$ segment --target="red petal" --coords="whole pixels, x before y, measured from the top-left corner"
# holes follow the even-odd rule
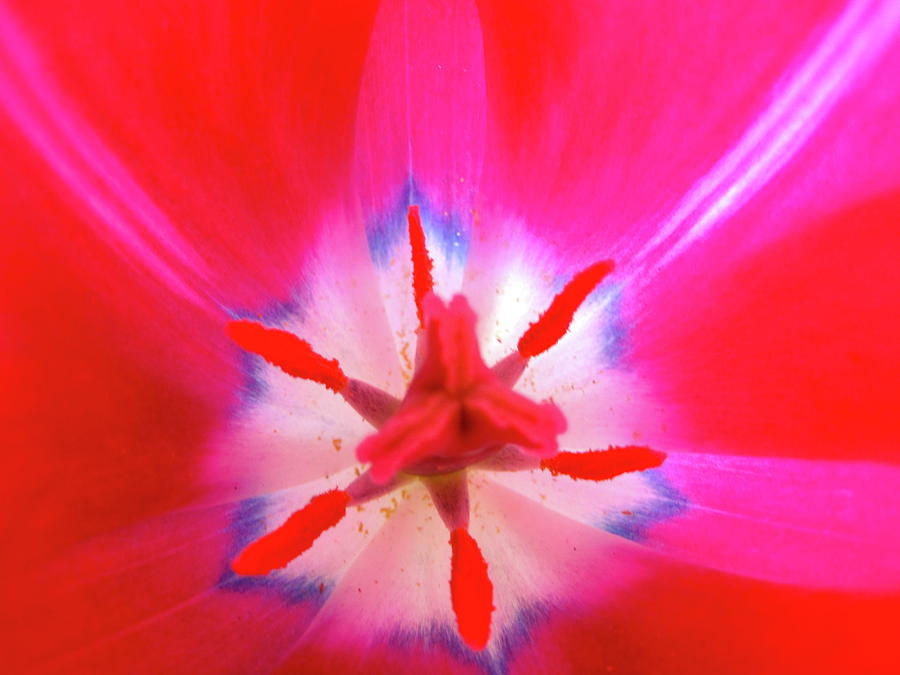
[[[160,235],[152,241],[163,249],[173,243],[160,227],[164,223],[199,256],[211,284],[225,304],[256,309],[275,298],[285,299],[308,241],[332,206],[344,197],[349,175],[358,87],[377,2],[354,3],[351,11],[329,2],[273,2],[262,8],[251,2],[205,2],[189,11],[182,3],[164,1],[150,5],[117,5],[101,0],[88,0],[76,9],[51,1],[17,3],[18,34],[31,43],[39,57],[24,76],[19,61],[3,59],[4,66],[19,69],[10,81],[17,85],[2,96],[6,105],[33,105],[19,129],[33,143],[47,172],[42,176],[33,170],[16,181],[41,179],[49,190],[60,190],[97,225],[103,226],[111,212],[123,212],[138,234]],[[17,58],[25,54],[16,41],[3,38]],[[153,73],[153,77],[134,78],[136,72]],[[91,213],[99,203],[104,213]]]
[[[653,445],[756,455],[787,453],[791,456],[898,460],[900,420],[896,413],[896,382],[900,381],[900,363],[895,352],[900,340],[900,282],[896,269],[900,243],[895,226],[900,215],[900,192],[833,215],[765,248],[750,258],[735,258],[741,234],[713,239],[685,255],[630,298],[627,324],[631,326],[629,359],[657,394],[667,431],[647,438]]]
[[[531,670],[538,663],[541,672],[682,673],[686,675],[780,673],[813,673],[827,675],[858,671],[888,675],[900,668],[900,658],[894,650],[884,648],[893,640],[893,623],[900,596],[851,594],[829,591],[812,591],[735,576],[661,560],[656,561],[654,574],[644,582],[616,594],[607,605],[583,614],[557,616],[547,628],[535,632],[536,645],[518,654],[511,669]]]

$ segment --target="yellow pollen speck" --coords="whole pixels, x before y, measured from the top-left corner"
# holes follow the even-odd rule
[[[332,438],[332,443],[336,451],[338,452],[341,450],[342,444],[342,439],[340,438]]]
[[[403,361],[404,367],[402,374],[404,380],[409,381],[413,368],[413,364],[409,355],[410,343],[407,341],[403,341],[400,350],[400,355]]]
[[[388,507],[382,507],[378,510],[384,514],[385,518],[388,519],[396,512],[399,505],[395,497],[391,497],[392,506]]]

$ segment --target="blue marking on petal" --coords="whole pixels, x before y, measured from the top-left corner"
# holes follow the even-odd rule
[[[388,266],[392,257],[396,254],[398,245],[407,249],[407,231],[408,227],[407,214],[409,205],[414,204],[419,206],[424,230],[430,247],[435,246],[451,263],[464,265],[468,255],[471,227],[471,214],[463,214],[452,211],[439,211],[418,186],[414,180],[410,180],[403,188],[393,206],[385,212],[373,214],[366,222],[366,234],[370,256],[376,266],[383,268]]]
[[[603,361],[610,367],[616,367],[620,362],[624,353],[628,332],[627,325],[623,318],[622,307],[622,284],[616,284],[604,288],[604,298],[606,302],[600,338],[600,345]]]
[[[216,587],[224,591],[244,593],[261,591],[271,593],[288,604],[312,603],[318,605],[322,605],[334,586],[333,580],[322,578],[286,578],[281,572],[276,571],[266,576],[245,576],[234,573],[230,567],[231,560],[246,546],[266,532],[265,517],[272,500],[267,497],[256,497],[240,501],[232,514],[230,528],[232,538]]]
[[[652,469],[642,472],[641,476],[653,490],[654,496],[649,502],[630,508],[632,515],[619,514],[601,519],[599,527],[613,534],[638,542],[646,540],[649,528],[655,524],[682,514],[688,509],[689,503],[688,499],[669,482],[662,469]]]

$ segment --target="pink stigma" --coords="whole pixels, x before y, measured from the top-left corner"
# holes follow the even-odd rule
[[[360,461],[372,463],[372,478],[378,482],[388,481],[400,470],[416,474],[443,473],[463,468],[507,443],[514,443],[527,452],[544,457],[552,456],[558,449],[557,437],[566,427],[566,420],[553,403],[535,403],[506,385],[490,370],[481,357],[475,333],[475,315],[463,296],[455,296],[447,306],[433,292],[425,298],[425,356],[397,413],[376,433],[365,439],[356,450]]]

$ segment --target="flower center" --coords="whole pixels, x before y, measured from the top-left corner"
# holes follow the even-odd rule
[[[479,350],[475,333],[475,316],[464,297],[456,296],[446,305],[430,291],[423,299],[425,329],[420,331],[420,364],[398,411],[377,433],[364,440],[357,450],[358,459],[370,463],[372,480],[385,483],[401,471],[423,475],[454,472],[484,459],[507,444],[515,444],[525,451],[541,457],[550,457],[558,451],[557,437],[566,427],[565,418],[553,403],[536,403],[516,392],[484,363]]]
[[[476,316],[461,294],[444,303],[433,291],[432,266],[417,206],[408,212],[413,269],[413,293],[419,321],[415,374],[402,401],[371,385],[348,377],[336,360],[327,360],[296,335],[245,320],[229,322],[228,333],[240,347],[259,355],[291,375],[319,382],[342,397],[377,430],[361,442],[356,451],[358,459],[371,467],[343,490],[333,490],[317,496],[280,526],[249,545],[231,563],[237,574],[260,575],[282,568],[312,546],[315,540],[344,517],[347,507],[377,498],[412,480],[421,480],[430,492],[434,504],[451,534],[451,602],[461,637],[471,649],[484,649],[489,639],[494,592],[481,551],[469,532],[469,505],[466,469],[473,465],[486,470],[546,470],[578,479],[605,480],[620,474],[659,466],[666,455],[647,448],[632,446],[601,451],[560,452],[557,438],[566,428],[566,419],[554,403],[532,401],[512,389],[531,359],[554,346],[567,331],[576,310],[599,283],[614,269],[611,261],[599,261],[576,275],[553,300],[549,308],[526,330],[513,353],[490,368],[481,357],[475,330]]]

